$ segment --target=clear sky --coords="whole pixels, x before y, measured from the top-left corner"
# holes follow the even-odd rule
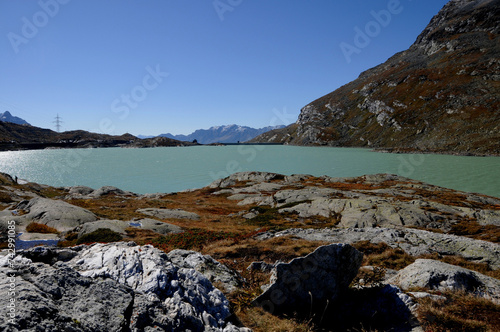
[[[55,129],[54,119],[58,113],[62,119],[62,130],[81,129],[112,134],[157,135],[162,133],[187,134],[197,129],[218,125],[233,124],[261,127],[294,122],[303,106],[353,80],[363,71],[383,62],[395,53],[407,49],[433,17],[447,1],[443,0],[203,0],[42,0],[38,1],[0,0],[0,112],[9,111],[36,126]]]

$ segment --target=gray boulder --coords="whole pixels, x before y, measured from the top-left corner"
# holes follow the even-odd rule
[[[107,195],[114,194],[112,195],[127,196],[136,196],[136,194],[129,191],[125,191],[116,187],[112,186],[104,186],[94,191],[90,194],[91,197],[96,198],[100,198]]]
[[[147,215],[155,217],[161,219],[182,219],[199,220],[200,216],[197,214],[192,212],[188,212],[181,209],[171,209],[149,208],[145,208],[143,209],[138,209],[137,212]]]
[[[263,293],[253,301],[253,305],[260,306],[274,314],[290,314],[296,312],[310,311],[312,307],[321,310],[329,302],[334,302],[342,292],[346,290],[357,273],[361,263],[363,255],[349,244],[333,244],[317,248],[313,253],[303,257],[294,259],[289,263],[278,264],[273,270],[271,278],[271,283]]]
[[[235,173],[226,178],[215,180],[207,187],[212,188],[224,188],[229,187],[233,185],[237,182],[246,182],[246,181],[254,183],[259,183],[269,181],[276,179],[283,179],[284,177],[283,175],[275,173],[263,172],[238,172],[240,173]]]
[[[450,290],[460,290],[474,294],[491,300],[498,304],[500,301],[500,280],[489,277],[477,272],[442,262],[428,259],[417,259],[414,263],[401,270],[397,275],[387,282],[398,286],[404,289],[408,289],[416,287],[421,287],[430,289],[443,291]]]
[[[181,227],[153,219],[146,218],[144,219],[136,220],[132,221],[112,220],[100,220],[83,224],[75,229],[78,233],[79,237],[92,232],[100,228],[105,228],[126,235],[126,229],[132,227],[141,229],[150,230],[159,234],[165,235],[171,233],[179,233],[183,231]]]
[[[68,188],[68,194],[76,197],[81,196],[85,196],[90,194],[95,191],[93,190],[95,189],[85,186],[73,186]]]
[[[7,275],[15,274],[17,298],[16,326],[10,330],[17,331],[26,330],[57,331],[63,330],[74,331],[215,331],[248,331],[248,329],[236,327],[226,321],[230,314],[228,301],[220,291],[212,286],[208,279],[193,269],[180,267],[170,261],[166,254],[152,247],[120,242],[111,244],[99,244],[62,249],[40,247],[20,252],[10,266],[7,256],[0,258],[0,297],[8,298],[10,280]],[[7,330],[8,323],[6,319],[9,309],[3,305],[0,309],[0,330]]]
[[[213,283],[222,288],[227,292],[231,292],[242,285],[243,281],[240,275],[226,266],[215,260],[211,256],[192,251],[178,249],[169,252],[167,255],[170,260],[177,266],[185,268],[191,268],[201,273]]]
[[[37,197],[20,203],[15,207],[29,212],[27,214],[20,216],[7,217],[7,219],[11,219],[16,220],[16,224],[20,226],[25,226],[31,222],[35,222],[43,224],[56,229],[59,231],[68,231],[82,224],[97,220],[97,217],[91,212],[85,209],[70,204],[60,200],[55,200]]]

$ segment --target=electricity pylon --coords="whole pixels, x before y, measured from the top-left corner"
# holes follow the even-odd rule
[[[55,123],[57,133],[58,132],[60,132],[61,127],[61,123],[63,122],[60,117],[58,113],[55,119],[56,120],[52,122]]]

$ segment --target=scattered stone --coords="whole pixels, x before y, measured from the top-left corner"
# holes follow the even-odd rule
[[[387,282],[397,285],[404,289],[409,289],[419,287],[442,291],[453,290],[459,290],[474,294],[478,296],[486,298],[496,303],[500,303],[500,280],[489,277],[477,272],[460,267],[435,260],[425,259],[417,259],[414,263],[401,270],[397,275]]]
[[[493,269],[500,269],[500,245],[495,243],[467,238],[453,235],[436,233],[422,230],[405,228],[361,228],[339,229],[330,228],[320,229],[302,229],[298,228],[277,232],[268,232],[259,234],[256,238],[264,240],[274,237],[285,236],[291,236],[311,241],[322,241],[334,243],[353,243],[367,240],[373,243],[378,243],[383,242],[394,248],[400,248],[409,254],[413,256],[436,253],[443,255],[457,255],[474,262],[482,263],[486,263]]]
[[[138,209],[137,212],[147,215],[155,217],[161,219],[180,219],[199,220],[200,216],[197,214],[192,212],[188,212],[181,209],[171,209],[149,208],[145,208],[143,209]]]
[[[313,307],[324,308],[327,302],[335,301],[341,292],[345,291],[357,273],[362,261],[362,254],[350,245],[344,244],[334,244],[317,248],[313,253],[303,257],[294,259],[289,263],[280,263],[273,269],[270,286],[257,298],[253,301],[254,305],[260,306],[274,314],[281,314],[308,311]]]

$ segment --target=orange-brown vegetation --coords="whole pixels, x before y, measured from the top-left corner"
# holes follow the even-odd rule
[[[454,332],[458,331],[465,332],[495,332],[499,331],[500,323],[500,305],[495,304],[490,301],[460,292],[450,292],[442,294],[446,296],[446,300],[440,300],[436,301],[429,298],[419,299],[418,318],[426,331],[445,332]]]
[[[26,231],[32,233],[46,233],[44,234],[51,233],[57,234],[59,233],[57,229],[47,226],[48,225],[32,222],[26,226]]]

